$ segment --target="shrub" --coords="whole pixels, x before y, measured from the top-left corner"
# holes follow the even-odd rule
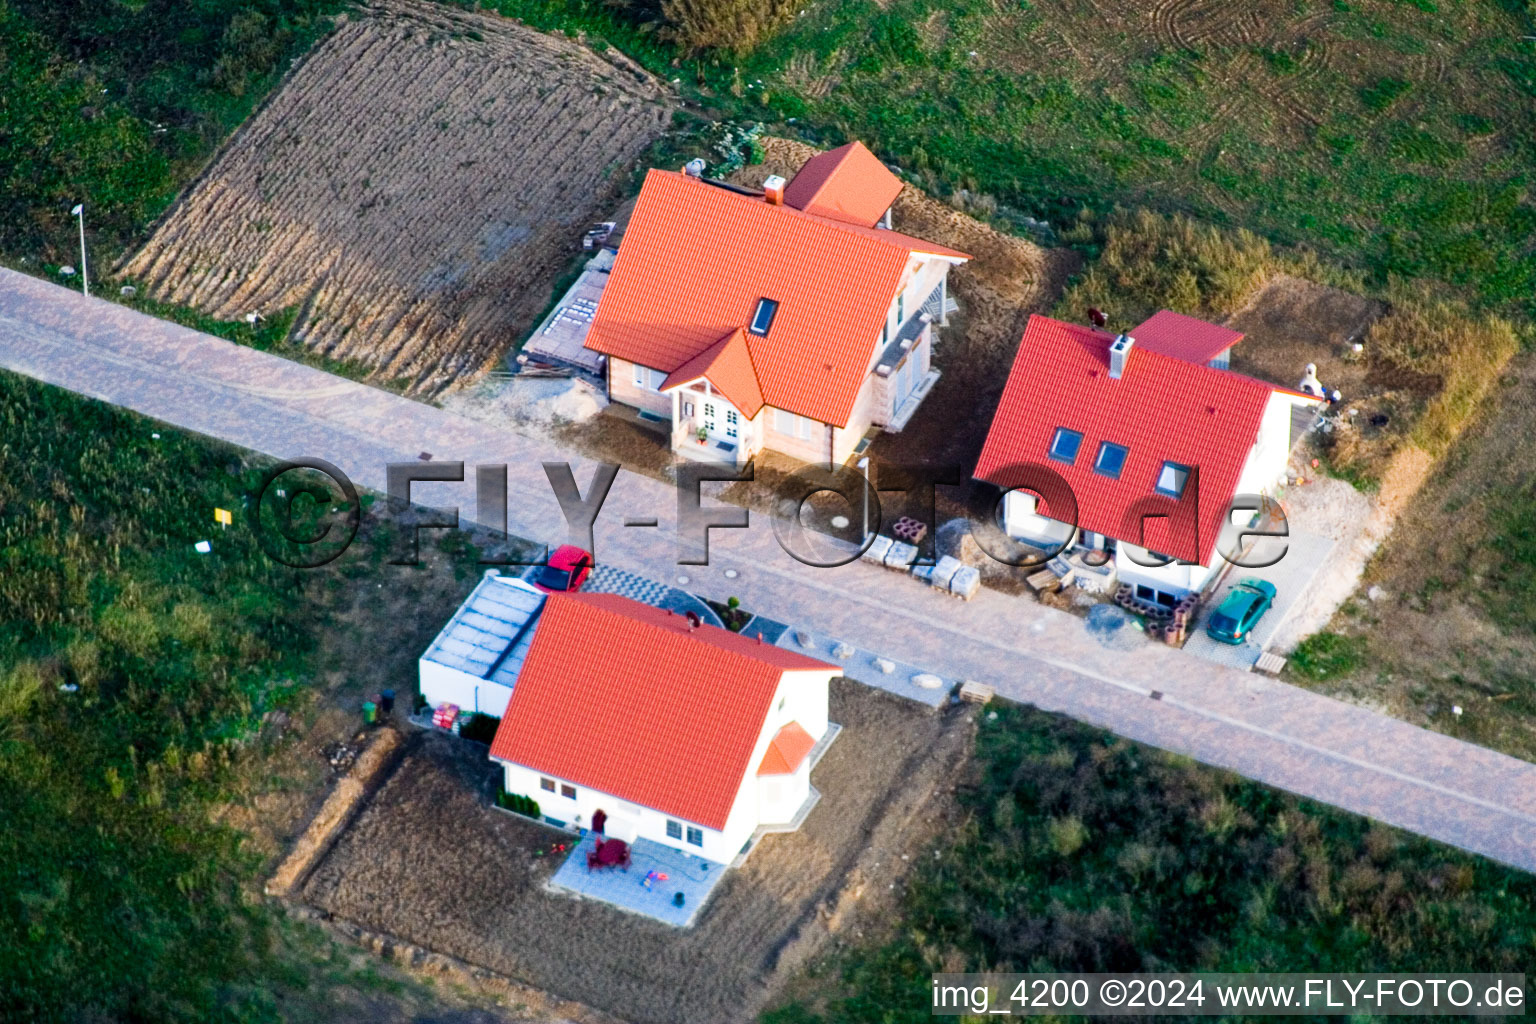
[[[1368,109],[1378,112],[1384,111],[1410,90],[1410,84],[1400,79],[1387,77],[1378,80],[1360,91],[1361,100]]]
[[[496,801],[497,806],[533,818],[539,818],[541,814],[539,804],[531,797],[521,794],[508,793],[505,789],[498,786]]]
[[[1388,290],[1393,309],[1370,329],[1370,343],[1373,356],[1402,373],[1436,379],[1438,391],[1415,426],[1411,440],[1434,456],[1444,453],[1472,415],[1520,344],[1513,324],[1498,316],[1476,314],[1462,301],[1424,296],[1422,284],[1393,281]]]
[[[475,713],[469,720],[461,725],[459,735],[463,738],[486,744],[491,743],[500,724],[501,718],[480,713]]]
[[[718,50],[739,55],[748,53],[785,24],[793,14],[794,6],[784,0],[660,0],[661,27],[660,36],[692,54],[708,50]]]
[[[1072,242],[1091,234],[1103,245],[1099,259],[1064,294],[1057,307],[1058,315],[1073,322],[1084,320],[1084,311],[1092,306],[1105,312],[1113,325],[1128,326],[1165,307],[1194,316],[1220,318],[1240,308],[1256,288],[1278,269],[1301,269],[1292,258],[1276,253],[1265,239],[1245,230],[1227,231],[1182,215],[1164,216],[1143,209],[1133,212],[1118,210],[1099,226],[1084,218],[1092,232],[1077,228],[1062,235]]]

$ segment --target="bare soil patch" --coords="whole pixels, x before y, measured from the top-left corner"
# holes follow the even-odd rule
[[[940,713],[841,679],[833,686],[832,718],[845,727],[812,776],[824,797],[798,832],[766,837],[743,865],[721,883],[693,928],[680,930],[600,904],[550,893],[542,887],[559,862],[548,852],[563,835],[495,810],[488,799],[496,775],[483,749],[439,734],[424,735],[313,874],[304,895],[310,903],[342,919],[464,960],[633,1021],[652,1022],[745,1020],[754,1017],[784,972],[803,963],[849,922],[870,895],[894,892],[911,852],[930,837],[925,825],[946,815],[952,783],[970,747],[971,711]]]
[[[1353,356],[1352,343],[1363,343],[1371,325],[1387,310],[1382,302],[1286,274],[1276,274],[1248,302],[1225,323],[1246,336],[1232,351],[1233,369],[1269,382],[1295,387],[1308,363],[1316,363],[1319,377],[1329,388],[1336,388],[1350,398],[1381,388],[1383,382],[1373,381],[1367,361]]]
[[[279,92],[242,128],[120,272],[142,281],[151,295],[230,320],[297,309],[294,338],[326,357],[364,365],[374,377],[429,396],[489,366],[529,329],[577,248],[580,231],[614,203],[628,167],[668,124],[672,99],[664,86],[612,49],[599,56],[567,38],[543,35],[507,19],[399,0],[387,0],[347,20],[299,65]]]
[[[1286,274],[1275,274],[1226,324],[1247,335],[1232,351],[1233,370],[1294,389],[1309,362],[1316,364],[1318,377],[1325,387],[1342,393],[1344,414],[1337,425],[1340,435],[1329,440],[1337,455],[1353,465],[1383,473],[1427,403],[1438,392],[1441,382],[1433,377],[1405,374],[1372,357],[1371,326],[1388,311],[1385,303]],[[1364,346],[1360,354],[1353,351],[1355,343]]]

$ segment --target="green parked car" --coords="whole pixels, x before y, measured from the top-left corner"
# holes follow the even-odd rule
[[[1253,628],[1270,608],[1276,595],[1276,589],[1272,583],[1256,578],[1243,578],[1235,584],[1209,619],[1206,626],[1207,634],[1216,641],[1235,645],[1242,644]]]

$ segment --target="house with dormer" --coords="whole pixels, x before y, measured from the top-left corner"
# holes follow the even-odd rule
[[[489,753],[502,772],[504,790],[535,800],[544,819],[575,826],[604,821],[605,835],[631,843],[643,839],[722,864],[730,864],[758,833],[796,829],[820,798],[810,781],[811,770],[838,730],[829,720],[829,686],[839,667],[667,610],[609,593],[549,594],[520,665]]]
[[[1215,583],[1225,562],[1217,546],[1255,518],[1244,495],[1264,506],[1283,483],[1295,434],[1309,423],[1320,399],[1230,371],[1228,355],[1242,333],[1165,310],[1130,331],[1118,334],[1036,315],[1029,320],[974,475],[1003,489],[1000,524],[1008,535],[1041,550],[1098,551],[1120,583],[1133,585],[1138,598],[1168,606]]]
[[[767,449],[809,462],[844,464],[876,430],[901,430],[939,378],[931,357],[937,330],[953,306],[947,287],[948,272],[969,256],[893,229],[891,209],[902,184],[867,148],[857,142],[811,157],[790,180],[771,174],[757,189],[704,178],[698,162],[679,172],[652,169],[645,180],[584,344],[605,357],[608,397],[668,423],[672,449],[683,457],[740,465]]]

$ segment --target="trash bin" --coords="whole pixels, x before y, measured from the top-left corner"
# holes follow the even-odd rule
[[[673,901],[674,906],[681,908],[685,905],[685,894],[681,891],[674,892]]]
[[[378,711],[377,705],[372,701],[364,701],[362,705],[362,711],[364,723],[371,726],[377,723]]]
[[[386,689],[381,691],[379,702],[379,708],[381,713],[385,716],[391,715],[393,711],[395,696],[395,691],[391,689]]]

